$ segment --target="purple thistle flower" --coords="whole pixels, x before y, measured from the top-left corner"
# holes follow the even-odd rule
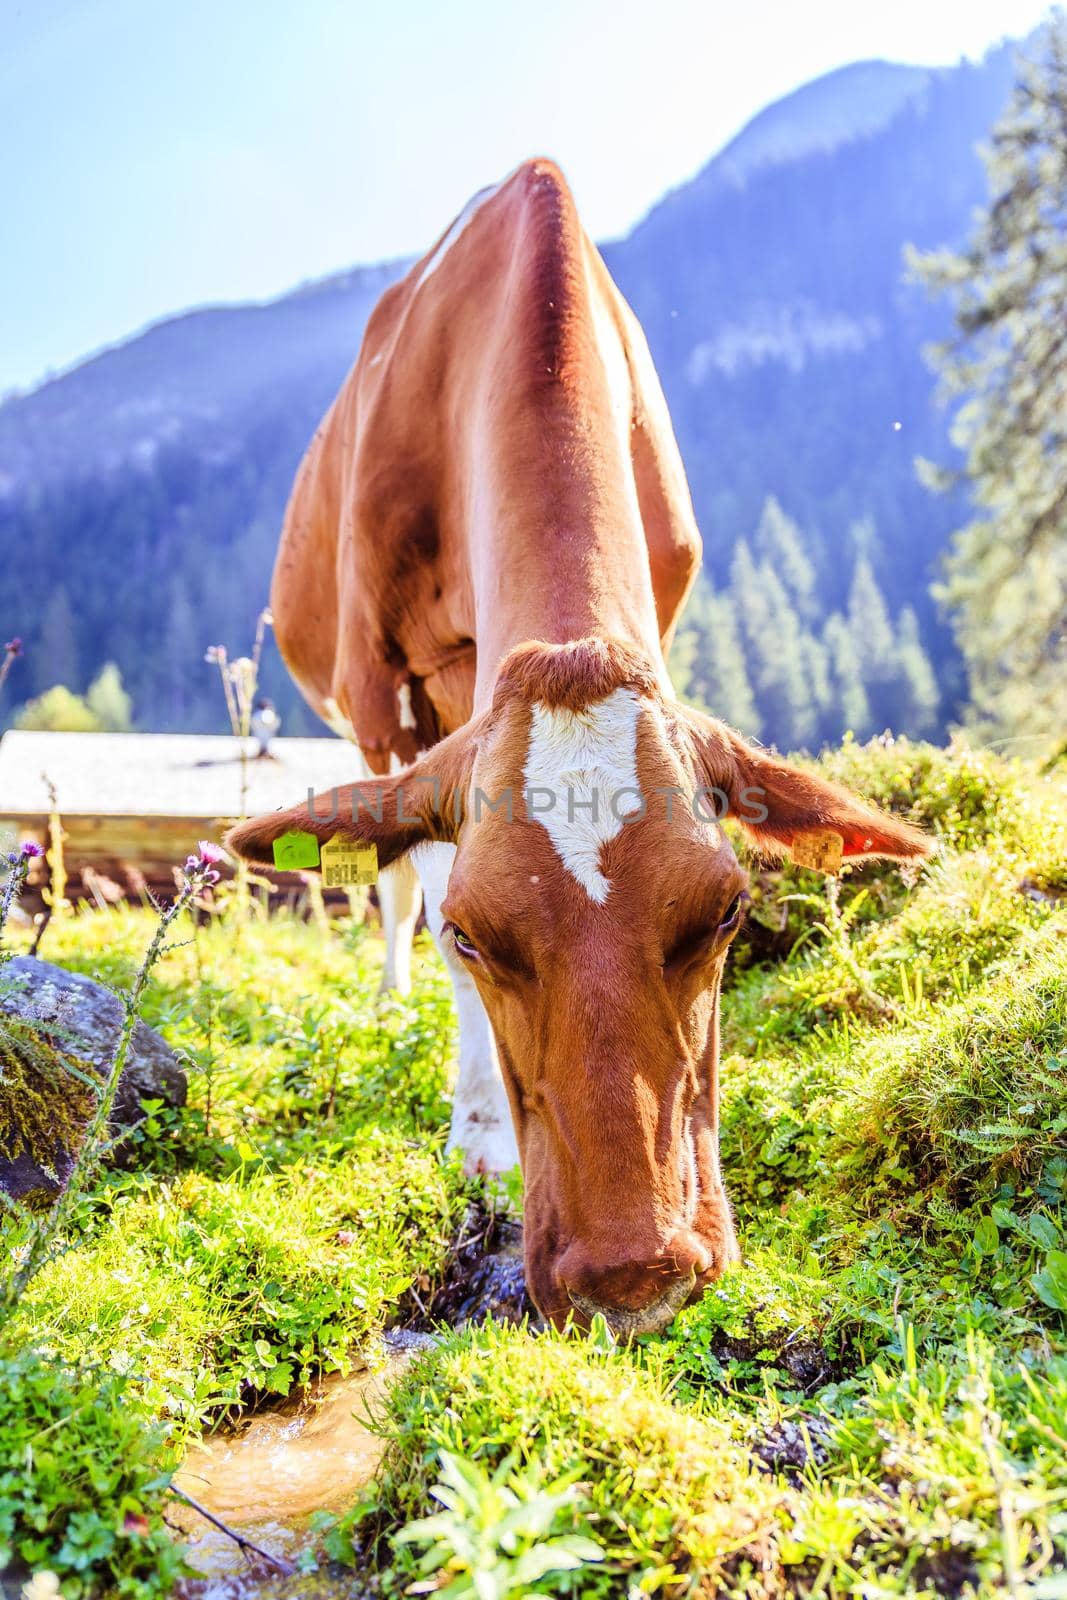
[[[20,656],[23,651],[23,642],[20,636],[16,636],[4,644],[4,650],[10,657],[14,658]]]
[[[205,886],[212,886],[221,880],[221,874],[216,867],[227,859],[224,851],[210,840],[200,840],[198,844],[198,854],[191,854],[187,857],[183,871],[188,879],[196,878]]]
[[[21,847],[21,858],[24,860],[41,857],[45,854],[41,845],[34,841],[25,841]]]

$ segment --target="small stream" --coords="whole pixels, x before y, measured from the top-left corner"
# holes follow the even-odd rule
[[[175,1486],[271,1555],[293,1562],[314,1543],[308,1525],[314,1511],[346,1511],[376,1470],[386,1442],[368,1424],[387,1388],[412,1357],[430,1341],[427,1335],[400,1332],[386,1336],[384,1364],[349,1376],[331,1374],[274,1409],[205,1438],[191,1448],[175,1480]],[[183,1502],[175,1500],[168,1514],[186,1536],[190,1562],[198,1576],[181,1584],[180,1593],[192,1600],[236,1600],[245,1595],[353,1596],[352,1573],[339,1581],[324,1573],[284,1578],[253,1557]]]

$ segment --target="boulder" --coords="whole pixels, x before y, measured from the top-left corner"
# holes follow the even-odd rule
[[[68,1177],[96,1097],[85,1078],[103,1078],[110,1067],[125,1017],[122,1002],[113,992],[89,978],[30,957],[17,957],[0,965],[0,1190],[28,1204],[46,1204],[59,1192]],[[186,1101],[186,1077],[172,1050],[156,1032],[140,1021],[136,1022],[110,1120],[112,1134],[131,1127],[142,1119],[141,1100],[150,1098],[178,1108]]]

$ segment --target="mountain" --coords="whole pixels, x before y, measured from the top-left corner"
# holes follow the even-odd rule
[[[907,100],[919,92],[931,74],[928,69],[876,60],[849,64],[804,85],[757,113],[705,168],[696,183],[708,188],[739,183],[761,168],[784,161],[790,162],[817,151],[827,152],[844,143],[875,133],[887,124]]]
[[[1004,106],[1012,80],[1012,53],[1006,46],[981,62],[936,71],[865,61],[829,74],[766,109],[688,182],[671,191],[627,236],[603,246],[609,267],[646,329],[688,469],[712,584],[724,586],[739,542],[753,534],[770,495],[801,530],[824,617],[845,608],[857,558],[867,563],[893,613],[910,605],[943,685],[942,716],[951,714],[958,673],[950,639],[933,612],[927,588],[959,508],[920,489],[912,470],[915,455],[946,456],[946,417],[936,406],[921,346],[945,331],[945,313],[904,278],[902,248],[959,243],[986,191],[976,147]],[[408,264],[400,261],[346,272],[267,304],[203,309],[165,321],[0,407],[0,540],[21,574],[0,607],[0,638],[18,632],[28,648],[10,678],[8,707],[61,677],[80,690],[107,659],[119,663],[142,727],[217,728],[221,697],[202,658],[205,645],[222,641],[239,654],[264,603],[283,506],[300,455],[353,359],[372,303]],[[265,677],[292,733],[315,727],[276,659]]]

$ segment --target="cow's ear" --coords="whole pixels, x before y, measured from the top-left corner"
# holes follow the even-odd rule
[[[738,733],[719,722],[688,709],[687,714],[695,730],[699,767],[707,784],[727,795],[730,813],[763,852],[776,855],[788,850],[807,865],[814,860],[813,852],[831,835],[839,836],[841,858],[923,859],[933,854],[933,842],[916,827],[872,807],[849,790],[748,743]]]
[[[322,793],[288,809],[248,819],[231,828],[224,842],[231,852],[253,862],[272,866],[274,842],[289,832],[311,833],[322,843],[337,837],[376,844],[379,867],[386,867],[421,842],[456,842],[475,747],[467,729],[445,740],[406,769],[387,777],[370,779]]]

